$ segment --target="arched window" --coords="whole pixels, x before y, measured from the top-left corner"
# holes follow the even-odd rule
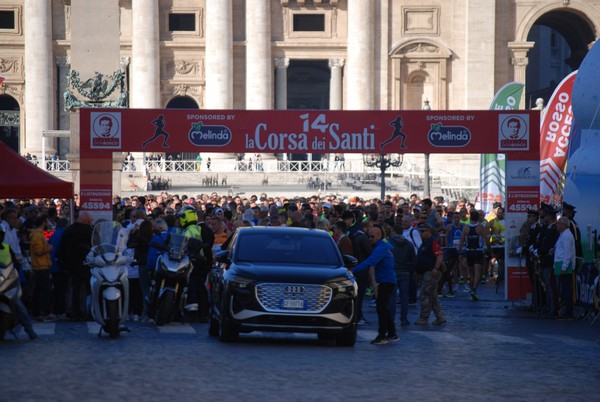
[[[391,102],[392,108],[402,110],[421,110],[424,100],[429,100],[432,109],[446,109],[448,105],[447,99],[448,87],[447,76],[448,78],[452,52],[444,46],[432,40],[418,39],[411,39],[395,46],[390,53],[392,68],[393,89]]]
[[[166,106],[167,109],[199,109],[199,107],[195,100],[187,96],[176,96],[170,100]]]
[[[0,95],[0,141],[4,142],[11,148],[17,152],[19,152],[20,116],[20,108],[18,103],[11,95]]]

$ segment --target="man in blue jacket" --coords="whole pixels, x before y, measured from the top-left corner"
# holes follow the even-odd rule
[[[374,247],[368,258],[355,266],[351,271],[356,272],[367,270],[373,265],[375,268],[375,276],[378,287],[376,307],[379,323],[378,336],[370,343],[376,345],[381,345],[398,340],[395,327],[394,319],[394,315],[390,307],[389,299],[395,294],[397,280],[394,267],[393,251],[393,247],[384,240],[384,234],[383,229],[379,226],[373,226],[368,232],[369,240]]]

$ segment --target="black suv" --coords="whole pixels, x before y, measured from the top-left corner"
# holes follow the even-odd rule
[[[335,339],[339,346],[351,346],[355,344],[357,327],[356,320],[357,287],[355,279],[346,267],[355,264],[356,260],[350,256],[342,256],[330,234],[321,230],[286,227],[244,227],[237,230],[227,251],[216,253],[215,259],[218,263],[210,274],[211,293],[209,333],[225,342],[236,340],[240,332],[264,331],[317,333],[320,339]]]

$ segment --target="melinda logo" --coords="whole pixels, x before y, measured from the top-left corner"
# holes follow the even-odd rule
[[[430,144],[436,147],[464,147],[471,141],[471,133],[466,127],[460,126],[443,126],[442,123],[433,123],[427,137]]]
[[[189,139],[192,144],[198,146],[225,146],[232,140],[232,133],[228,127],[219,125],[203,125],[202,122],[197,122],[192,124],[192,126],[188,134]]]

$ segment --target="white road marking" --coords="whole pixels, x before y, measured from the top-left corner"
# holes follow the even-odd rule
[[[493,332],[478,332],[478,334],[481,334],[498,342],[507,343],[513,343],[517,344],[530,345],[535,343],[531,341],[520,337],[511,336],[497,333]]]
[[[98,334],[98,333],[100,330],[101,326],[97,322],[91,321],[87,321],[89,322],[86,322],[88,329],[88,333],[93,334]]]
[[[194,334],[198,332],[192,327],[188,324],[184,323],[169,323],[162,326],[157,327],[160,333],[171,334]]]
[[[464,343],[465,341],[464,339],[458,336],[454,335],[450,333],[438,331],[432,331],[412,330],[408,333],[414,333],[428,338],[433,341],[438,342],[446,343],[450,342],[457,343]]]
[[[534,335],[541,338],[557,341],[561,342],[570,346],[575,347],[600,348],[600,345],[597,343],[592,341],[588,341],[575,338],[567,336],[558,335],[536,334]]]

